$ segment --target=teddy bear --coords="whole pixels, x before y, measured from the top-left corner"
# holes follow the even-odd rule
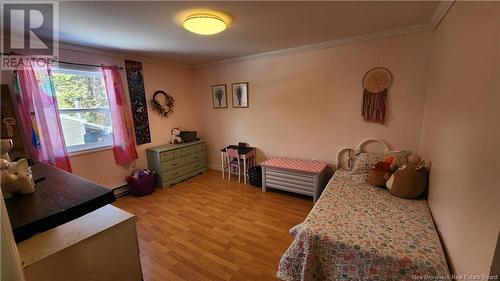
[[[377,162],[369,171],[367,182],[373,185],[378,186],[385,186],[387,180],[390,176],[394,168],[393,168],[396,162],[396,158],[392,156],[389,157],[382,161]]]
[[[178,127],[172,129],[172,134],[170,143],[173,144],[178,144],[183,142],[180,136],[180,128]]]
[[[394,172],[403,167],[407,167],[404,165],[399,168],[399,164],[396,158],[391,156],[381,161],[377,162],[369,171],[367,182],[373,185],[382,187],[385,186],[389,187],[393,183],[394,177]],[[420,158],[417,154],[410,154],[407,159],[406,164],[415,164],[415,166],[422,162]]]

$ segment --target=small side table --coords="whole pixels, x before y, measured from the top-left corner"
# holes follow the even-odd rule
[[[267,188],[272,188],[305,195],[313,197],[313,203],[317,200],[328,180],[327,171],[327,164],[321,162],[301,160],[279,157],[275,157],[261,163],[262,169],[262,191],[266,192]]]
[[[247,172],[248,168],[250,168],[256,165],[256,150],[254,147],[250,147],[233,145],[230,145],[220,150],[221,152],[221,163],[222,177],[224,180],[225,174],[224,176],[226,165],[226,149],[234,149],[238,150],[239,155],[243,161],[244,177],[244,182],[246,185],[247,181]]]

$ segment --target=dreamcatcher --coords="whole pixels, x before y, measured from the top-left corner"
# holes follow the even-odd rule
[[[362,114],[364,122],[369,122],[381,124],[385,124],[385,119],[387,107],[387,92],[392,82],[392,74],[388,69],[381,67],[377,67],[368,71],[365,75],[362,82],[364,88],[362,110]]]

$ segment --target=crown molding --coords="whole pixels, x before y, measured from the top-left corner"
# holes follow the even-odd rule
[[[111,50],[87,46],[73,44],[59,41],[59,49],[105,56],[121,59],[130,59],[170,67],[185,69],[192,69],[196,70],[201,69],[233,64],[260,59],[269,58],[306,52],[365,42],[422,32],[431,31],[437,28],[455,2],[457,0],[444,0],[439,3],[428,23],[400,28],[358,36],[346,38],[313,44],[304,45],[295,47],[272,51],[218,61],[206,64],[196,65],[192,65],[180,63],[158,57],[138,55],[117,50]]]
[[[418,25],[381,32],[373,33],[360,36],[346,38],[314,44],[305,45],[273,51],[240,57],[215,62],[192,67],[195,69],[199,69],[208,68],[244,62],[258,59],[269,58],[312,51],[359,43],[398,36],[420,32],[433,30],[429,23],[426,24]]]
[[[73,52],[90,54],[108,57],[115,59],[124,60],[126,59],[140,61],[144,63],[150,63],[159,65],[167,67],[172,67],[191,70],[193,66],[176,62],[157,57],[144,56],[115,50],[111,50],[93,47],[73,44],[65,42],[59,41],[58,44],[58,50],[64,50]],[[20,41],[16,38],[10,39],[15,42],[23,42],[25,41]],[[0,38],[3,43],[3,36]],[[61,57],[59,53],[59,59]],[[84,61],[79,63],[85,63]]]
[[[449,0],[445,1],[441,1],[439,4],[430,20],[430,23],[429,23],[432,27],[432,29],[436,29],[444,18],[449,10],[453,5],[455,2],[455,0]]]
[[[120,51],[103,49],[99,48],[85,46],[72,44],[64,42],[59,42],[59,49],[62,50],[72,51],[81,53],[85,53],[104,56],[110,57],[118,59],[123,60],[127,59],[140,61],[144,63],[150,63],[159,65],[167,67],[172,67],[186,69],[192,69],[192,66],[186,64],[174,62],[162,58],[139,55]]]
[[[258,59],[269,58],[318,50],[340,46],[359,43],[405,35],[421,32],[431,31],[438,27],[439,24],[442,20],[455,1],[456,0],[452,0],[448,1],[441,1],[430,19],[428,23],[400,28],[358,36],[346,38],[313,44],[304,45],[300,46],[245,56],[194,66],[193,69],[202,69],[250,61]]]

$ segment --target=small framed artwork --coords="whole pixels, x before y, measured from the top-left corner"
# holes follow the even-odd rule
[[[233,83],[232,86],[232,106],[235,108],[247,108],[248,106],[248,82],[242,82],[238,83]]]
[[[227,103],[226,84],[222,84],[220,85],[216,85],[212,86],[212,94],[213,108],[227,108]]]

